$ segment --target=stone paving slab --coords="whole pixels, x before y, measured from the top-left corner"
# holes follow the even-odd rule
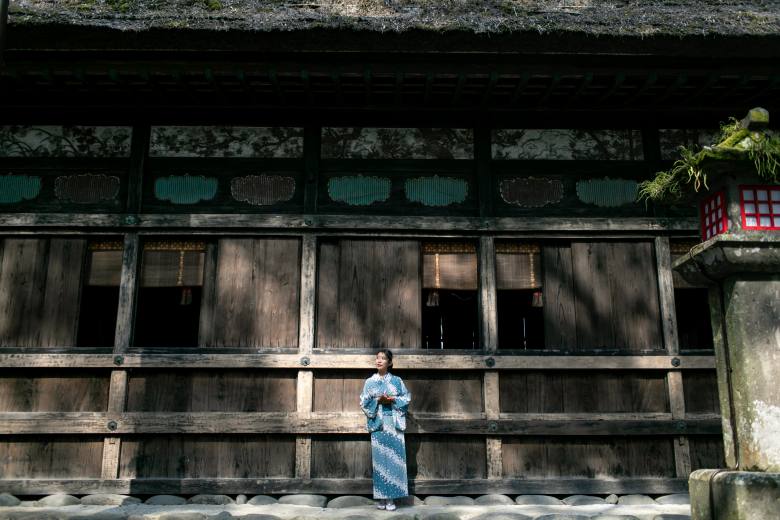
[[[85,505],[74,505],[55,507],[38,506],[34,508],[17,506],[0,507],[0,520],[228,520],[232,519],[257,520],[304,520],[308,519],[345,520],[481,520],[493,517],[519,520],[524,516],[532,520],[567,520],[621,518],[643,520],[655,520],[659,518],[685,519],[690,517],[690,506],[685,504],[665,504],[624,505],[603,503],[575,506],[563,505],[458,505],[436,506],[425,505],[403,506],[392,512],[376,510],[374,506],[363,506],[338,509],[279,503],[262,505],[238,504],[215,505],[199,504],[188,504],[164,506],[151,504],[129,504],[113,506]]]

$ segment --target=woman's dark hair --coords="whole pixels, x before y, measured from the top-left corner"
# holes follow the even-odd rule
[[[381,353],[385,355],[388,361],[388,368],[392,368],[393,366],[393,354],[391,350],[389,349],[381,349],[377,351],[377,355]]]

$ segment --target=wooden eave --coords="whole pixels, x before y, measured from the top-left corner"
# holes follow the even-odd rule
[[[357,123],[365,117],[390,125],[427,124],[477,124],[486,120],[497,126],[514,126],[521,117],[525,124],[588,126],[596,113],[601,124],[624,126],[664,124],[710,124],[752,106],[762,106],[774,112],[780,98],[780,73],[775,65],[780,54],[780,38],[648,39],[587,38],[581,35],[508,35],[489,38],[480,35],[415,33],[402,35],[352,34],[351,41],[343,31],[309,31],[310,40],[299,33],[208,33],[169,31],[155,31],[145,34],[90,30],[79,33],[64,28],[37,39],[27,28],[13,28],[0,73],[1,107],[8,121],[47,120],[54,113],[58,119],[124,120],[140,116],[152,121],[231,122],[251,121],[305,123],[315,118],[333,124]]]

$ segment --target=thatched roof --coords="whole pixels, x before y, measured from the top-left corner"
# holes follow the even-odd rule
[[[780,0],[751,1],[719,0],[368,0],[11,0],[9,23],[13,26],[55,25],[77,27],[99,27],[130,31],[142,31],[152,29],[181,29],[259,31],[303,31],[311,29],[346,29],[379,32],[399,32],[418,30],[437,32],[458,31],[487,34],[494,33],[573,33],[592,36],[648,37],[653,36],[777,36],[780,32]]]

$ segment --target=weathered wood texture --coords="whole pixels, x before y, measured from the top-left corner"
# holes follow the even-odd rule
[[[685,409],[687,413],[720,413],[720,405],[717,386],[716,375],[714,371],[695,370],[697,371],[683,372],[682,376],[683,384]]]
[[[0,249],[2,260],[0,264],[0,347],[36,348],[76,346],[77,327],[82,271],[87,241],[79,239],[16,239],[6,238]]]
[[[711,469],[727,467],[724,455],[723,441],[722,436],[698,436],[694,437],[689,437],[689,442],[691,459],[690,463],[692,471],[699,469]]]
[[[311,474],[313,478],[371,478],[372,474],[371,449],[369,434],[349,437],[330,435],[321,435],[312,439],[312,469]],[[407,447],[407,457],[409,452]]]
[[[495,351],[498,347],[498,329],[497,296],[495,253],[495,243],[493,237],[480,237],[478,263],[479,282],[480,328],[480,346],[487,351]]]
[[[656,237],[654,242],[655,246],[655,252],[659,293],[660,316],[663,334],[663,344],[667,352],[671,354],[675,354],[679,353],[678,333],[675,310],[674,289],[671,266],[671,260],[669,239],[666,237]]]
[[[307,235],[302,238],[301,253],[300,309],[298,346],[300,354],[308,354],[313,350],[315,343],[315,321],[316,317],[315,310],[316,305],[317,241],[316,237],[312,235]]]
[[[501,411],[509,413],[582,413],[669,412],[664,372],[636,372],[616,371],[604,372],[578,371],[572,372],[532,371],[514,372],[501,372],[499,380]]]
[[[122,434],[213,433],[324,434],[361,434],[365,432],[365,417],[357,413],[339,412],[300,414],[289,412],[127,412],[123,413],[75,412],[0,412],[0,434],[37,434],[90,433]],[[502,414],[497,420],[487,420],[483,414],[434,414],[418,412],[407,417],[407,429],[408,433],[487,435],[544,435],[575,436],[716,434],[719,430],[718,416],[712,414],[675,421],[670,414]]]
[[[438,372],[411,372],[397,371],[412,395],[414,405],[410,412],[413,415],[417,413],[441,413],[445,414],[478,413],[483,412],[482,385],[482,375],[477,372],[442,373]],[[345,411],[360,412],[359,403],[359,396],[366,378],[370,376],[372,372],[317,372],[314,381],[314,410],[318,412]]]
[[[474,217],[338,215],[232,214],[138,214],[138,222],[131,228],[156,230],[162,228],[195,229],[228,229],[258,231],[299,230],[308,232],[312,230],[350,230],[382,232],[417,231],[437,232],[448,231],[460,233],[490,229],[498,233],[527,231],[537,233],[541,230],[548,232],[638,232],[642,233],[667,232],[698,232],[698,218],[626,218],[492,217],[482,218]],[[124,215],[109,214],[59,213],[0,213],[0,225],[12,227],[97,228],[103,227],[115,229],[127,226]]]
[[[75,494],[110,493],[133,494],[146,494],[253,493],[279,494],[300,493],[343,494],[370,494],[372,490],[372,480],[365,478],[355,479],[333,478],[303,479],[277,478],[217,478],[195,479],[163,478],[137,479],[123,478],[114,480],[80,479],[14,479],[0,480],[0,492],[7,492],[18,495],[36,495],[67,492]],[[629,494],[640,493],[655,494],[682,493],[688,491],[688,479],[666,478],[616,478],[604,479],[557,478],[485,479],[422,479],[410,482],[410,493],[421,495],[502,493],[507,494]]]
[[[589,355],[554,356],[465,354],[461,352],[446,355],[430,354],[399,354],[394,361],[395,369],[407,371],[428,370],[452,370],[456,371],[485,370],[491,363],[496,370],[666,370],[673,368],[672,362],[679,363],[678,370],[715,369],[713,356],[682,355],[678,356],[650,355],[619,356]],[[300,368],[336,370],[361,369],[367,378],[373,365],[374,354],[350,354],[320,353],[306,356],[307,365],[302,365],[303,357],[297,354],[261,354],[249,353],[217,354],[207,353],[199,354],[189,353],[135,353],[122,355],[120,365],[125,368],[275,368]],[[50,354],[0,353],[0,366],[11,368],[116,368],[118,364],[115,356],[107,354]]]
[[[545,335],[545,347],[568,350],[618,349],[637,352],[661,349],[663,344],[659,308],[659,290],[652,242],[616,242],[574,241],[569,244],[542,246],[543,284],[547,302],[544,307]]]
[[[109,373],[105,371],[94,371],[72,370],[52,372],[46,372],[34,370],[9,370],[5,369],[0,372],[0,412],[95,411],[103,411],[107,408],[109,388]]]
[[[296,239],[242,239],[228,238],[219,240],[212,302],[205,302],[203,307],[210,306],[203,315],[214,321],[200,324],[200,345],[208,347],[271,348],[298,347],[298,323],[300,276],[300,241]]]
[[[319,271],[318,276],[317,347],[322,348],[417,348],[421,341],[421,288],[419,243],[415,241],[342,240],[337,242],[323,242],[320,247]]]
[[[659,438],[620,438],[604,439],[582,438],[564,439],[552,437],[543,439],[525,438],[504,438],[502,443],[504,478],[521,477],[531,478],[574,477],[603,478],[638,477],[674,477],[675,471],[672,443],[671,439]]]
[[[159,477],[200,478],[293,477],[295,464],[295,436],[225,436],[192,436],[158,435],[153,437],[128,437],[123,439],[119,474],[121,478],[150,478]]]
[[[141,252],[141,240],[138,233],[128,233],[124,236],[117,316],[114,344],[114,352],[119,353],[125,352],[132,346],[133,340],[134,325],[136,313],[137,289],[140,285],[139,280]]]
[[[129,378],[127,408],[128,412],[160,412],[164,411],[177,412],[208,412],[271,412],[292,411],[296,410],[296,373],[291,371],[248,370],[192,371],[172,371],[171,370],[134,370]]]
[[[118,471],[121,452],[121,438],[114,436],[104,438],[102,457],[101,470],[101,478],[106,479],[114,479],[118,478]]]
[[[483,438],[455,435],[445,436],[410,435],[406,439],[407,443],[408,471],[410,479],[482,479],[487,478],[486,456],[486,446]]]
[[[6,436],[0,443],[0,461],[3,461],[0,473],[3,479],[23,478],[30,479],[42,478],[46,479],[59,478],[99,478],[101,474],[101,458],[103,447],[103,438],[92,436],[53,436],[40,437],[18,436]]]

